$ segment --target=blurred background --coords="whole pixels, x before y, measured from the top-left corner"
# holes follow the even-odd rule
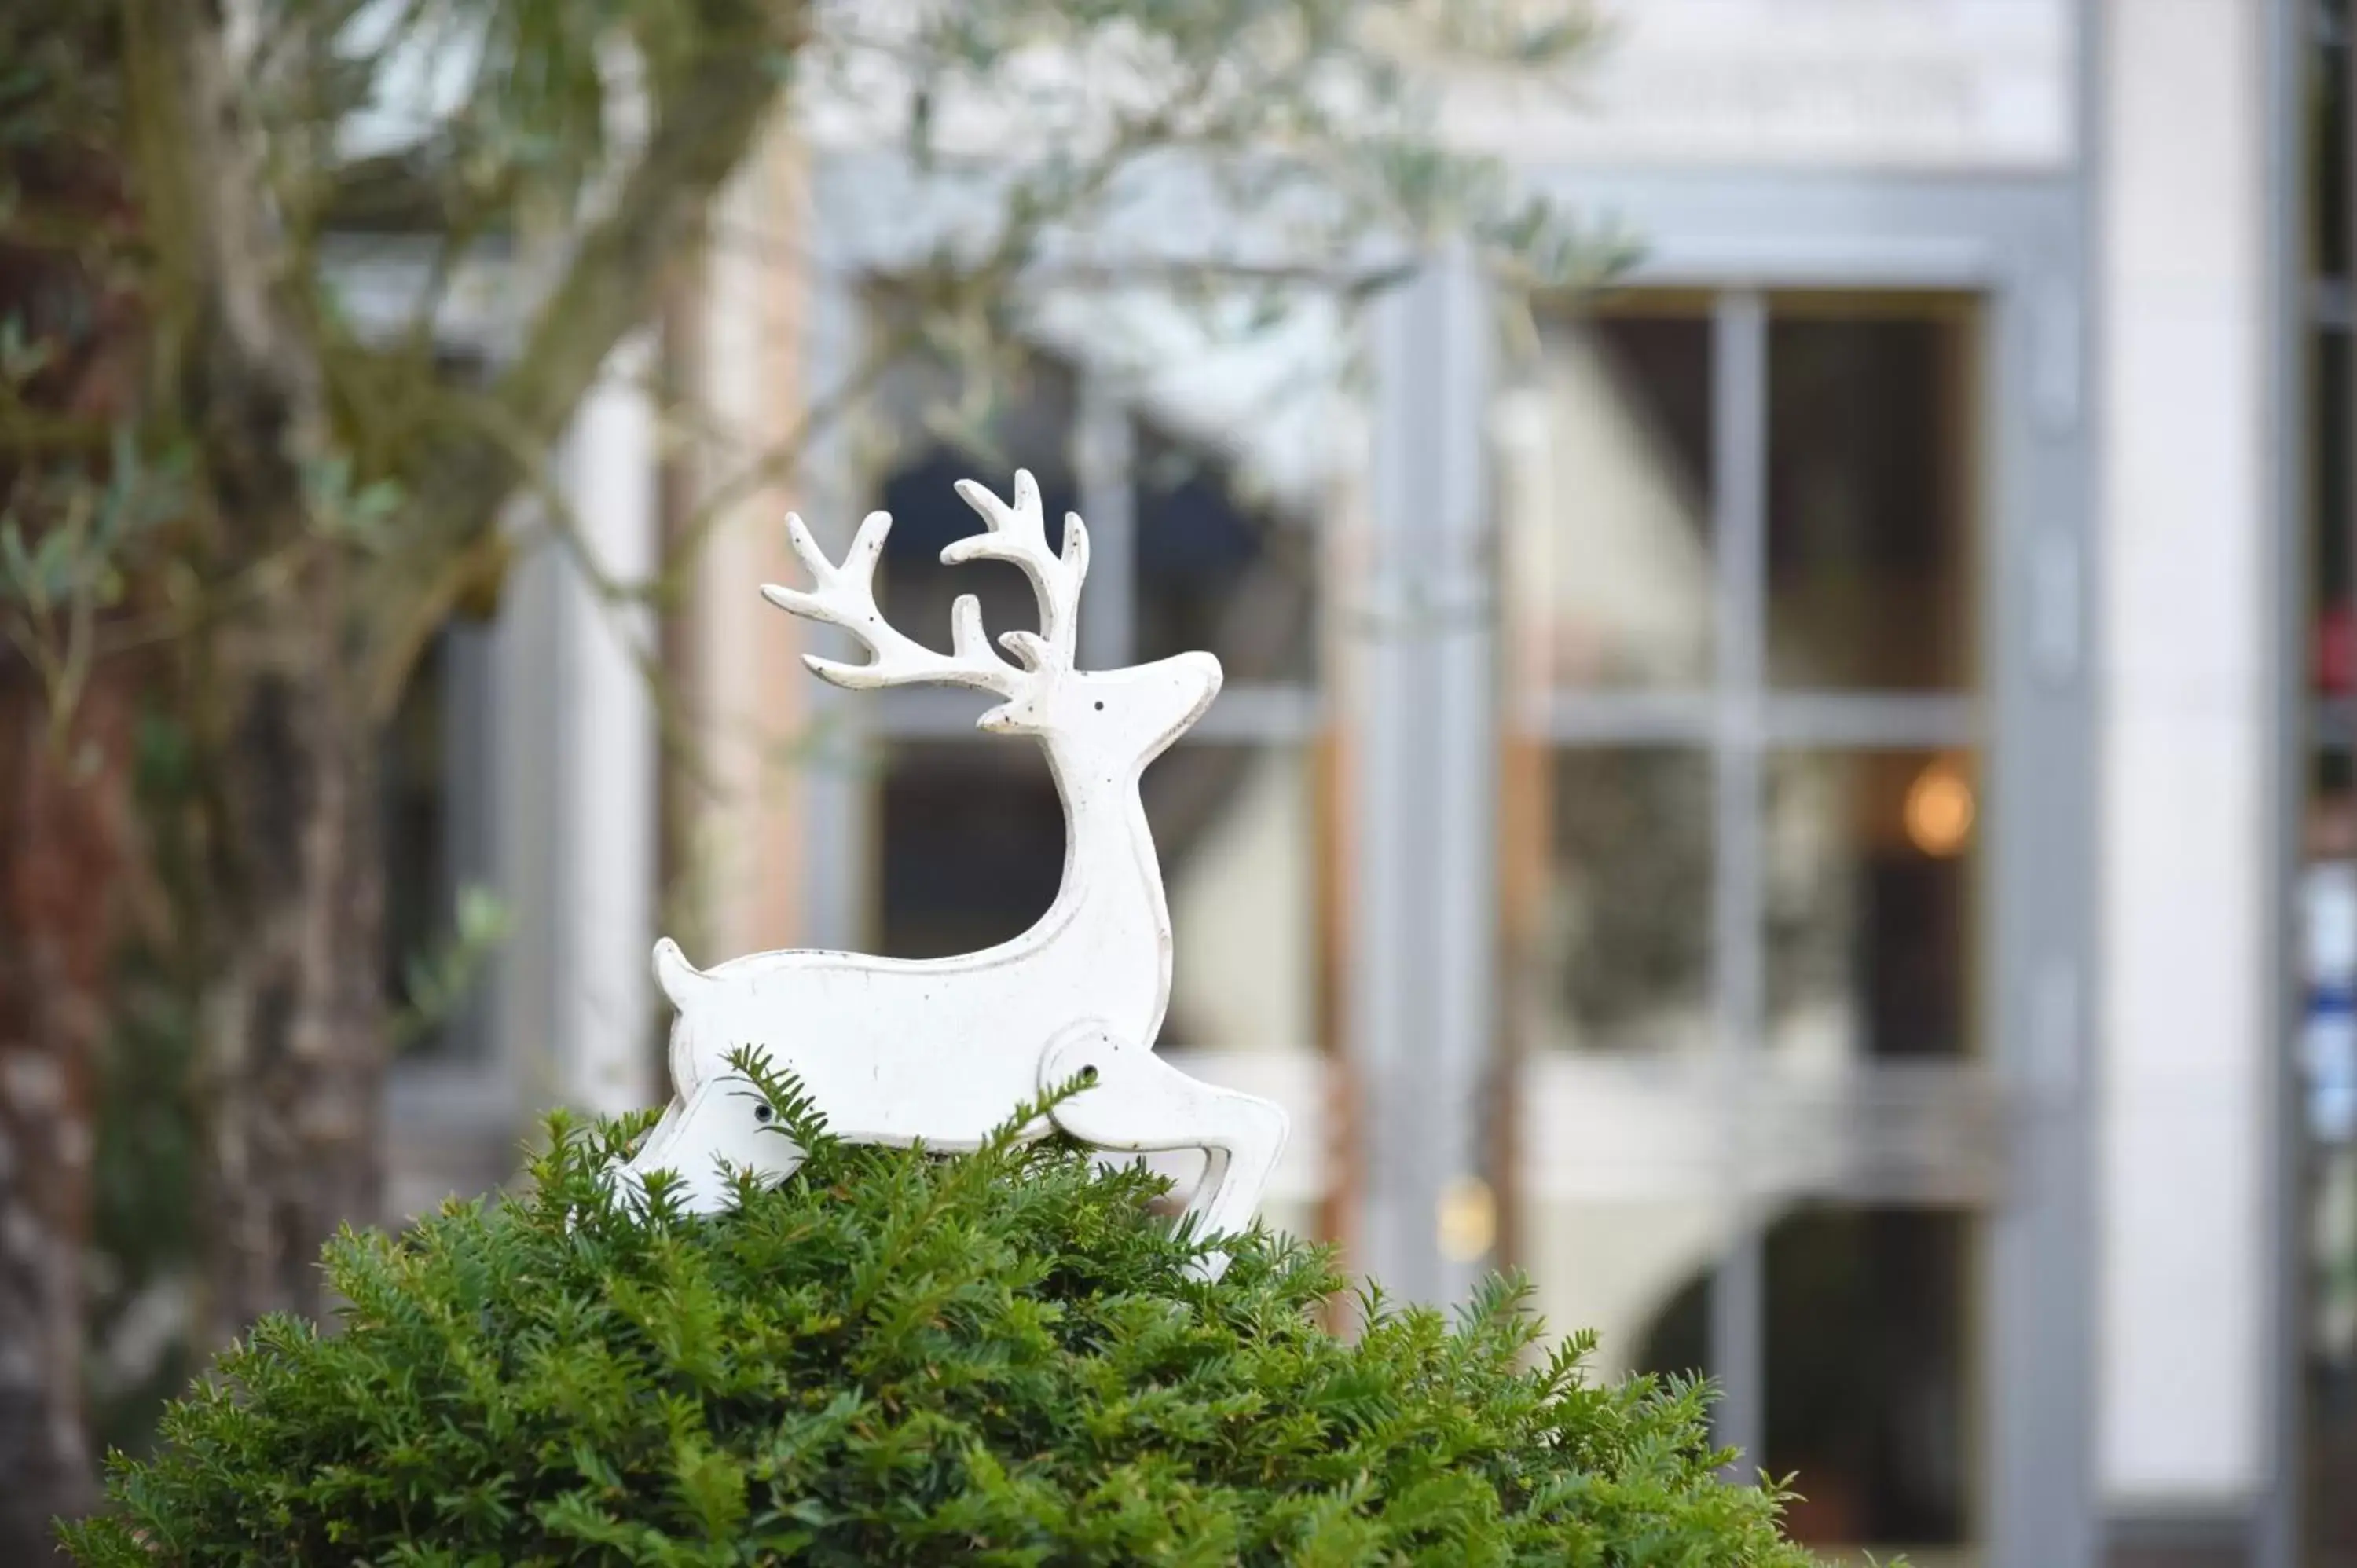
[[[1836,1559],[1903,1549],[1921,1565],[2346,1568],[2357,1563],[2357,406],[2352,406],[2352,24],[2346,0],[1601,0],[1540,41],[1465,28],[1431,54],[1392,47],[1361,87],[1422,97],[1436,161],[1344,223],[1166,167],[1119,202],[1015,234],[1000,166],[1071,198],[1054,115],[1089,86],[1002,38],[878,27],[891,47],[799,71],[703,179],[709,211],[646,204],[588,161],[566,199],[629,217],[651,263],[619,315],[548,287],[597,249],[401,197],[424,142],[388,103],[446,118],[479,86],[425,23],[366,45],[380,91],[335,113],[357,190],[320,208],[301,254],[352,343],[398,345],[444,394],[504,398],[567,320],[602,324],[574,397],[530,406],[477,562],[415,603],[365,738],[376,806],[355,818],[382,918],[361,925],[382,1045],[342,1109],[367,1178],[285,1230],[273,1278],[296,1278],[333,1217],[397,1219],[509,1180],[543,1109],[634,1110],[667,1094],[648,947],[667,931],[701,964],[784,945],[934,957],[1015,936],[1055,897],[1063,819],[1041,755],[972,729],[978,696],[823,688],[798,656],[845,649],[760,603],[758,582],[801,583],[779,521],[791,505],[835,553],[870,507],[894,513],[879,599],[896,626],[939,645],[962,591],[1001,629],[1031,615],[1012,572],[936,561],[974,521],[950,487],[1028,467],[1095,542],[1080,639],[1092,668],[1212,650],[1225,693],[1144,785],[1178,935],[1167,1056],[1288,1106],[1295,1133],[1265,1212],[1410,1299],[1451,1301],[1491,1268],[1523,1269],[1553,1332],[1596,1328],[1602,1371],[1701,1369],[1745,1466],[1799,1475],[1793,1533]],[[238,1309],[302,1297],[222,1285],[223,1192],[281,1144],[228,1137],[240,1052],[176,894],[228,842],[190,779],[278,768],[285,735],[170,716],[208,711],[135,629],[129,675],[81,677],[72,748],[49,719],[72,643],[16,638],[50,705],[12,696],[0,1185],[20,1215],[0,1251],[0,1489],[48,1487],[93,1441],[133,1444]],[[352,456],[301,469],[307,512],[369,527],[485,459],[475,448],[403,447],[369,422],[393,353],[352,353],[320,403]],[[1090,27],[1179,37],[1206,61],[1254,59],[1265,5],[1085,7]],[[29,185],[154,201],[92,139]],[[908,86],[915,39],[960,61],[958,91]],[[1294,146],[1338,134],[1308,115],[1222,124]],[[12,228],[5,279],[41,298],[40,237]],[[97,513],[134,537],[119,435]],[[191,448],[226,516],[239,496],[200,419]],[[188,270],[233,302],[240,252],[225,240]],[[276,926],[230,915],[208,940],[265,944]],[[119,296],[81,275],[85,338]],[[106,356],[63,398],[105,403]],[[1513,225],[1531,197],[1569,234]],[[291,825],[303,792],[253,809]]]

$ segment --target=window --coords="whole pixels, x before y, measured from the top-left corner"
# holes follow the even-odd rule
[[[1793,1528],[1818,1546],[1936,1549],[1969,1541],[1976,1219],[1995,1177],[1971,1128],[1986,1110],[1981,867],[1985,837],[1975,300],[1937,294],[1657,293],[1544,319],[1538,372],[1516,394],[1502,467],[1509,832],[1547,845],[1543,862],[1505,867],[1509,1029],[1525,1092],[1520,1241],[1551,1321],[1597,1324],[1609,1368],[1706,1369],[1727,1387],[1724,1436],[1774,1470],[1806,1466],[1813,1499]]]
[[[445,937],[453,890],[447,843],[444,673],[438,646],[422,659],[406,683],[382,738],[383,795],[381,832],[385,870],[383,983],[387,1004],[398,1010],[413,1005],[411,977],[414,966],[426,960]],[[437,1032],[409,1043],[410,1048],[428,1048],[440,1043]]]
[[[488,628],[475,621],[453,620],[438,632],[413,671],[381,739],[384,792],[379,823],[385,874],[383,975],[387,1004],[410,1021],[399,1037],[404,1058],[471,1062],[486,1055],[490,1030],[485,978],[495,950],[484,934],[460,931],[459,901],[491,882]]]

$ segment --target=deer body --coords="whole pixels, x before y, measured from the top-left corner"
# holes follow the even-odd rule
[[[1064,882],[1051,908],[1022,935],[988,950],[932,961],[909,961],[824,950],[754,953],[698,972],[668,940],[658,948],[657,972],[680,1017],[673,1029],[671,1067],[683,1095],[727,1068],[728,1054],[741,1045],[766,1048],[777,1067],[795,1072],[821,1106],[866,1109],[855,1134],[868,1141],[970,1149],[1039,1088],[1035,1058],[1083,997],[1091,1014],[1127,1038],[1153,1040],[1167,1010],[1171,967],[1168,918],[1135,777],[1073,780],[1058,769],[1069,825]]]
[[[1020,669],[989,652],[971,596],[955,607],[955,652],[944,656],[890,629],[876,607],[870,583],[890,519],[871,513],[840,567],[826,562],[797,517],[789,521],[795,550],[818,582],[813,590],[763,589],[781,608],[847,628],[875,657],[856,666],[809,657],[820,677],[856,689],[933,680],[973,686],[1006,698],[978,722],[986,731],[1036,736],[1046,748],[1066,814],[1066,859],[1058,897],[1034,927],[1002,945],[950,959],[909,961],[823,950],[756,953],[699,972],[667,938],[655,948],[656,974],[678,1012],[670,1044],[675,1098],[624,1173],[635,1183],[655,1167],[677,1171],[689,1207],[716,1209],[727,1200],[722,1162],[782,1178],[800,1163],[790,1141],[757,1124],[769,1112],[746,1088],[729,1088],[731,1052],[751,1047],[801,1080],[836,1135],[857,1141],[969,1151],[1040,1091],[1082,1077],[1091,1085],[1055,1107],[1054,1122],[1082,1142],[1125,1151],[1202,1147],[1212,1159],[1193,1208],[1211,1230],[1232,1231],[1247,1223],[1286,1133],[1277,1106],[1189,1079],[1149,1055],[1170,995],[1172,938],[1156,853],[1138,793],[1143,768],[1202,714],[1221,686],[1218,660],[1199,652],[1102,673],[1071,667],[1077,600],[1088,557],[1085,529],[1069,516],[1062,555],[1049,552],[1032,477],[1019,473],[1012,508],[969,481],[958,488],[992,530],[950,545],[943,560],[1007,559],[1029,575],[1041,605],[1042,631],[1006,634]],[[1225,1261],[1213,1253],[1202,1267],[1215,1275]]]

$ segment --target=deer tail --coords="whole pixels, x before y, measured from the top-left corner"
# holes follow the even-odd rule
[[[653,950],[653,967],[660,984],[676,1009],[684,1012],[691,998],[708,978],[689,962],[676,942],[666,936],[657,941]]]

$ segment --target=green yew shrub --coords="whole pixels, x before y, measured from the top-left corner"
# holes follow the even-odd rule
[[[450,1204],[401,1236],[346,1232],[326,1260],[345,1306],[339,1333],[285,1318],[263,1322],[168,1413],[155,1456],[111,1463],[108,1511],[64,1530],[68,1547],[86,1564],[992,1563],[1799,1565],[1810,1559],[1779,1537],[1777,1494],[1718,1480],[1701,1388],[1645,1379],[1602,1386],[1583,1375],[1581,1338],[1533,1366],[1535,1328],[1518,1287],[1499,1283],[1455,1320],[1365,1297],[1369,1324],[1351,1340],[1320,1326],[1320,1306],[1344,1285],[1324,1253],[1259,1232],[1232,1241],[1232,1265],[1215,1285],[1183,1272],[1203,1243],[1148,1210],[1163,1185],[1135,1167],[1108,1172],[1073,1147],[1006,1136],[959,1159],[833,1143],[792,1087],[739,1062],[812,1155],[799,1176],[713,1219],[681,1215],[660,1184],[645,1215],[615,1204],[598,1174],[647,1121],[587,1128],[558,1116],[529,1195]]]

